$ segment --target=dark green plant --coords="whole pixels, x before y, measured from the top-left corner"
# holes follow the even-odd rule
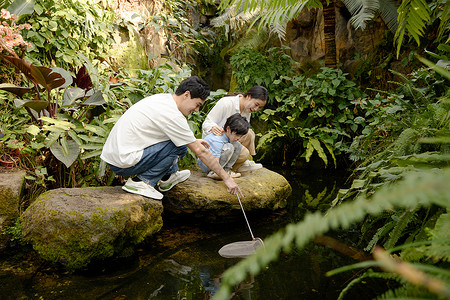
[[[233,77],[235,81],[235,86],[230,86],[230,91],[234,91],[245,92],[253,86],[257,85],[261,85],[267,88],[269,99],[269,104],[275,104],[275,99],[278,94],[279,86],[276,81],[285,76],[293,75],[292,66],[294,62],[292,58],[284,52],[285,47],[280,48],[274,47],[263,53],[257,51],[249,48],[245,48],[237,51],[233,54],[230,60],[233,70]]]
[[[25,241],[23,240],[22,233],[22,226],[20,222],[20,218],[17,218],[14,223],[14,225],[5,227],[1,233],[4,235],[8,236],[10,237],[10,241],[19,243],[21,245],[25,245]]]
[[[308,163],[313,153],[317,153],[326,166],[330,156],[336,166],[336,155],[340,154],[351,142],[351,138],[358,135],[364,128],[366,124],[363,116],[367,106],[371,105],[364,100],[365,94],[352,82],[346,79],[346,74],[336,69],[322,68],[322,72],[310,77],[304,75],[292,77],[282,77],[274,82],[279,88],[279,92],[275,98],[277,105],[275,109],[265,109],[259,118],[264,121],[269,121],[267,131],[262,135],[257,146],[263,157],[274,150],[283,153],[283,164],[292,164],[304,157]],[[286,149],[285,145],[290,145]]]
[[[19,97],[15,102],[18,108],[23,106],[29,113],[34,120],[40,125],[45,121],[54,125],[34,128],[29,129],[36,135],[41,130],[49,133],[46,145],[59,160],[69,167],[78,156],[80,152],[78,139],[75,133],[69,129],[75,127],[74,123],[69,123],[63,120],[69,118],[78,119],[85,118],[89,110],[96,106],[100,106],[106,103],[101,90],[94,90],[92,82],[84,67],[80,69],[75,79],[65,70],[58,68],[53,68],[39,67],[22,59],[9,56],[0,55],[0,57],[6,61],[11,63],[16,69],[21,71],[31,83],[33,87],[21,87],[9,84],[1,84],[0,89],[7,91],[14,94]],[[59,89],[64,89],[63,94]],[[74,82],[75,87],[71,87]],[[60,118],[58,121],[57,114]]]
[[[24,39],[34,45],[26,55],[27,59],[36,64],[55,65],[69,70],[74,67],[80,67],[83,63],[83,59],[77,54],[81,52],[91,61],[99,62],[99,58],[106,57],[111,45],[119,38],[118,33],[114,29],[115,14],[111,6],[105,6],[100,2],[89,2],[77,0],[66,0],[62,1],[46,0],[35,2],[31,11],[12,11],[20,16],[20,21],[29,23],[33,28],[23,31]],[[20,1],[25,3],[35,1]]]

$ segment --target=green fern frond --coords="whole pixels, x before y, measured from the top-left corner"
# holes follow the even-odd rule
[[[378,0],[358,1],[343,0],[344,4],[345,4],[352,15],[350,22],[356,29],[360,28],[364,30],[366,26],[367,21],[372,20],[377,12],[380,8],[380,4]]]
[[[405,234],[405,230],[410,221],[415,217],[415,211],[414,209],[410,210],[408,209],[403,212],[400,215],[395,221],[396,223],[394,229],[390,232],[389,237],[389,238],[384,245],[385,250],[386,249],[390,249],[395,246],[398,240]]]
[[[430,21],[430,10],[426,1],[427,0],[409,0],[407,1],[403,1],[398,10],[399,14],[398,20],[399,26],[395,35],[394,40],[397,45],[397,57],[398,57],[403,38],[406,31],[413,37],[418,45],[420,44],[420,37],[423,36],[426,23]]]
[[[440,40],[444,35],[447,30],[448,32],[448,26],[450,22],[450,1],[446,1],[440,0],[438,4],[443,6],[443,8],[440,16],[441,20],[438,31],[437,40]],[[449,36],[445,42],[446,44],[450,40]]]
[[[407,128],[402,132],[393,144],[394,146],[394,155],[397,156],[402,156],[412,154],[414,149],[415,144],[420,136],[417,130],[411,128]]]
[[[407,282],[401,277],[395,274],[389,273],[384,273],[374,272],[373,270],[369,270],[362,275],[354,279],[343,289],[339,295],[338,300],[340,300],[345,299],[345,295],[356,285],[368,278],[372,278],[388,280],[394,280],[399,282],[403,284]]]
[[[396,223],[393,219],[392,221],[386,223],[381,227],[379,228],[366,247],[365,249],[364,247],[364,251],[372,251],[373,249],[377,244],[380,239],[385,236],[395,227]]]
[[[428,246],[422,248],[426,255],[431,258],[435,260],[439,260],[450,261],[450,230],[449,232],[450,224],[450,214],[446,213],[441,215],[437,221],[434,229],[429,232],[432,238],[431,241],[432,243]]]
[[[276,260],[280,251],[289,251],[294,243],[300,249],[315,237],[330,230],[339,228],[344,229],[361,220],[367,215],[376,215],[388,209],[435,205],[446,207],[450,207],[450,191],[448,185],[450,181],[450,169],[448,168],[437,173],[430,171],[419,172],[408,174],[402,181],[390,186],[383,187],[376,192],[371,199],[360,197],[351,202],[345,203],[338,207],[331,209],[325,216],[318,212],[306,216],[303,222],[288,225],[285,229],[265,239],[265,247],[260,249],[253,255],[248,257],[226,271],[222,279],[222,285],[213,299],[229,299],[232,286],[244,280],[248,274],[257,275],[271,262]]]

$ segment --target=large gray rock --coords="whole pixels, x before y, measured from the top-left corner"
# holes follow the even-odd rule
[[[200,171],[193,171],[189,179],[184,182],[179,184],[167,193],[163,199],[164,209],[176,214],[188,214],[192,215],[213,221],[219,221],[231,215],[235,215],[240,212],[240,207],[236,196],[228,193],[223,181],[215,180],[208,178],[205,174]],[[242,173],[242,177],[235,179],[245,197],[240,198],[246,212],[249,211],[276,210],[286,206],[287,200],[291,193],[292,189],[287,180],[281,175],[265,168],[254,171]]]
[[[2,234],[8,226],[14,225],[15,221],[19,216],[19,212],[20,200],[22,196],[22,192],[24,188],[26,172],[24,170],[5,168],[7,169],[0,169],[0,249],[7,248],[10,237],[8,234],[4,235]]]
[[[63,188],[48,191],[38,197],[23,214],[21,218],[23,229],[22,233],[25,241],[29,242],[42,258],[54,262],[60,262],[69,269],[78,269],[87,265],[90,261],[110,257],[116,254],[124,254],[131,251],[133,246],[141,242],[146,237],[158,232],[162,226],[162,215],[163,208],[161,202],[136,195],[123,192],[120,187],[102,187],[98,188]]]

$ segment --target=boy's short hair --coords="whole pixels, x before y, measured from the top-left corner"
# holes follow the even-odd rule
[[[235,132],[236,134],[243,135],[247,134],[250,127],[250,125],[248,121],[238,113],[236,113],[227,118],[223,128],[226,130],[227,127],[230,127],[231,132]]]
[[[191,95],[191,98],[199,98],[203,100],[207,100],[206,99],[210,94],[210,89],[207,83],[197,76],[192,76],[182,81],[176,90],[175,93],[177,96],[181,95],[187,91],[189,91]]]

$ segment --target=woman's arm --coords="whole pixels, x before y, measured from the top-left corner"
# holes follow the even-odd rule
[[[210,111],[206,117],[202,125],[203,137],[212,132],[213,126],[217,130],[223,132],[223,128],[220,124],[224,124],[227,118],[233,114],[233,105],[231,97],[224,97],[219,100],[216,104]],[[213,132],[214,134],[218,135],[217,132]]]

